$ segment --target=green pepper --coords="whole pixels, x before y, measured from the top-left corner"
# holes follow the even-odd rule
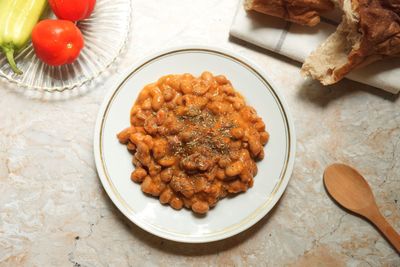
[[[0,49],[4,52],[9,63],[15,74],[22,74],[22,71],[18,69],[14,59],[14,53],[22,49],[28,43],[32,31],[45,9],[47,4],[47,0],[0,0]]]

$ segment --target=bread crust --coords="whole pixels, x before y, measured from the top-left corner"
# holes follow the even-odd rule
[[[400,56],[400,0],[343,0],[341,4],[345,14],[342,22],[335,33],[330,36],[324,43],[305,60],[302,69],[303,74],[311,76],[326,85],[332,84],[337,82],[343,78],[351,71],[386,57],[396,57]],[[342,47],[343,41],[347,43],[345,48]]]
[[[255,10],[255,11],[273,16],[282,18],[289,21],[297,23],[302,25],[313,26],[317,25],[320,21],[320,13],[328,11],[333,9],[335,4],[330,0],[245,0],[245,6],[246,10]]]

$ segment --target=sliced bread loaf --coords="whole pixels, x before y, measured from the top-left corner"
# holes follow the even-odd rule
[[[279,17],[289,21],[304,25],[310,26],[314,26],[320,22],[320,13],[328,11],[333,9],[335,4],[330,0],[245,0],[245,8],[248,10],[254,10],[258,12],[273,16]]]
[[[325,85],[333,84],[340,80],[352,70],[366,65],[385,57],[400,55],[400,0],[341,0],[340,5],[344,12],[343,19],[337,30],[308,57],[303,64],[302,71],[304,75],[313,77]]]

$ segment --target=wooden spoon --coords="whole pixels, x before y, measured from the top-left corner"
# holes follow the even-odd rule
[[[332,197],[342,206],[347,209],[364,217],[374,224],[383,234],[400,254],[400,236],[386,220],[379,211],[372,192],[370,186],[361,174],[356,170],[347,165],[335,163],[325,169],[324,176],[324,183],[327,190]]]

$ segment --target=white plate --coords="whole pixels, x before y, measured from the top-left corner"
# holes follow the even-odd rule
[[[102,183],[110,198],[125,216],[141,228],[160,237],[176,241],[198,243],[220,240],[234,235],[249,228],[268,213],[282,195],[290,179],[295,155],[295,136],[293,123],[284,99],[265,77],[260,70],[247,60],[230,52],[218,49],[201,47],[203,48],[181,48],[164,52],[147,59],[133,68],[116,87],[112,89],[106,98],[99,113],[94,135],[94,150],[97,169]],[[116,134],[129,125],[130,110],[140,90],[147,84],[155,81],[162,76],[167,74],[190,73],[199,76],[205,69],[215,74],[225,74],[233,85],[246,99],[248,104],[255,108],[266,124],[271,137],[265,149],[266,155],[265,159],[258,163],[258,173],[254,181],[254,186],[245,193],[234,197],[220,200],[215,208],[211,209],[205,217],[197,217],[190,211],[185,209],[176,211],[168,206],[161,205],[157,199],[144,195],[139,186],[129,180],[132,169],[131,156],[123,145],[118,142]]]

